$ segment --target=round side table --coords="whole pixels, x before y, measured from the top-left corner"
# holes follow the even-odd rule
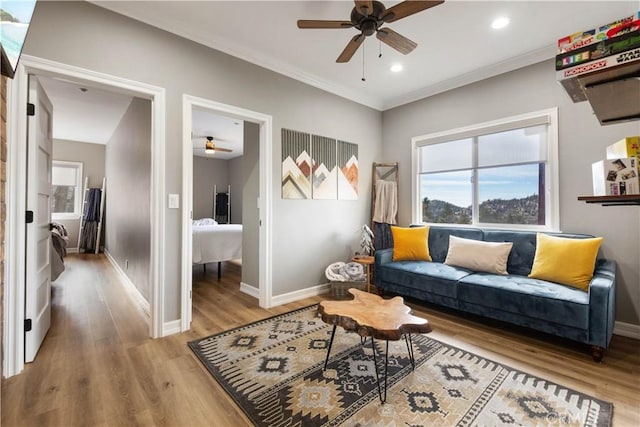
[[[367,292],[371,291],[372,278],[374,261],[374,257],[372,256],[361,255],[357,255],[352,258],[352,261],[358,263],[362,265],[366,268],[367,286]]]

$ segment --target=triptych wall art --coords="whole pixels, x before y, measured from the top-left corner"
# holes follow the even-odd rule
[[[358,200],[358,145],[352,143],[282,128],[282,198],[291,199]]]

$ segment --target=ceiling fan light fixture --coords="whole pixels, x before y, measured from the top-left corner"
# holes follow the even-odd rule
[[[508,24],[509,26],[510,21],[508,17],[503,16],[497,18],[492,21],[491,27],[494,29],[500,29],[505,28]]]
[[[215,154],[215,149],[206,148],[205,151],[206,154]]]
[[[403,69],[403,65],[398,63],[391,65],[390,70],[391,72],[396,73],[401,72]]]

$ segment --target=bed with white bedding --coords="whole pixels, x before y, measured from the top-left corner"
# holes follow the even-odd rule
[[[242,224],[218,224],[212,219],[206,218],[199,220],[194,220],[192,227],[192,262],[195,264],[203,264],[215,262],[219,263],[226,261],[242,258]],[[218,266],[218,277],[220,277],[220,263]]]

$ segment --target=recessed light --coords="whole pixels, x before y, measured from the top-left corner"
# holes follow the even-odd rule
[[[399,72],[403,70],[403,66],[400,64],[394,64],[390,67],[390,71],[395,73]]]
[[[491,27],[494,29],[501,29],[507,26],[510,22],[509,18],[507,17],[501,17],[497,18],[492,22]]]

